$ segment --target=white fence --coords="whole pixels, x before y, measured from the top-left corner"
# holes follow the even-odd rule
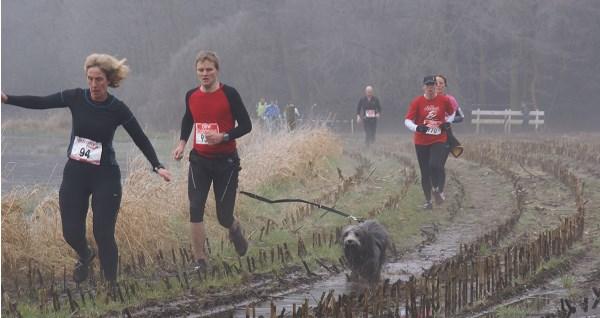
[[[476,133],[480,133],[480,125],[494,124],[499,125],[504,125],[504,133],[511,133],[511,125],[523,125],[523,120],[528,120],[527,125],[534,126],[536,133],[540,127],[544,124],[544,111],[535,110],[529,112],[529,116],[525,119],[521,111],[515,111],[507,109],[501,111],[493,110],[485,110],[477,109],[471,111],[471,122],[476,125]]]

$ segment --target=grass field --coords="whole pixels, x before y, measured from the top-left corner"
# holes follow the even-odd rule
[[[398,162],[381,160],[365,166],[363,161],[342,155],[342,140],[323,128],[302,128],[293,133],[283,132],[272,135],[257,129],[250,135],[241,139],[238,144],[242,165],[239,189],[259,194],[271,198],[289,197],[321,202],[358,216],[368,217],[365,213],[371,209],[372,203],[385,200],[385,196],[398,191],[403,177],[399,172],[406,167]],[[117,239],[122,263],[143,253],[149,255],[189,246],[187,184],[187,160],[180,163],[167,159],[176,139],[170,134],[152,136],[152,140],[160,156],[175,176],[171,183],[165,183],[149,171],[145,160],[124,134],[119,134],[115,139],[115,146],[123,172],[123,198],[117,224]],[[16,186],[2,194],[2,278],[14,281],[18,276],[23,281],[27,281],[27,265],[32,264],[46,273],[69,271],[74,261],[74,254],[62,239],[56,182],[40,182],[32,186],[20,187]],[[252,244],[247,258],[260,258],[274,248],[286,245],[295,256],[300,238],[311,250],[303,259],[314,267],[316,258],[334,263],[342,255],[338,246],[324,243],[338,230],[350,222],[339,216],[319,210],[310,210],[303,204],[269,205],[238,194],[236,211]],[[210,263],[237,262],[237,257],[226,237],[226,231],[218,225],[214,212],[214,199],[209,195],[205,218],[211,247]],[[419,234],[407,229],[427,221],[403,206],[406,216],[393,211],[381,211],[396,234],[395,238],[400,246],[411,244],[411,236]],[[42,152],[46,155],[28,159],[35,165],[47,166],[41,171],[48,171],[49,163],[42,160],[63,156],[61,141],[69,138],[58,133],[56,137],[49,137],[57,143]],[[195,287],[199,290],[239,285],[244,276],[236,278],[221,277]],[[141,303],[151,299],[169,299],[174,291],[164,288],[154,288],[136,301]],[[4,137],[3,143],[20,139],[18,146],[41,137],[29,131],[27,135]],[[262,265],[257,272],[274,273],[282,270],[282,263]],[[112,309],[113,304],[104,308],[93,307],[81,309],[84,315],[95,315]],[[142,276],[153,277],[164,269],[154,263]],[[28,307],[27,302],[19,302],[24,311],[34,316],[44,314]],[[19,151],[3,152],[3,158],[11,158]],[[284,266],[301,265],[299,257]],[[60,170],[47,178],[60,180]],[[314,241],[321,234],[323,242],[319,247]],[[345,180],[349,189],[341,190],[341,185]],[[417,203],[410,201],[403,203],[414,207]],[[91,229],[91,216],[88,214],[88,229]],[[87,239],[94,241],[89,230]],[[410,192],[415,192],[417,187],[411,186]],[[13,173],[8,177],[17,178],[17,174]],[[177,272],[186,269],[178,266]],[[389,170],[395,170],[391,178]]]

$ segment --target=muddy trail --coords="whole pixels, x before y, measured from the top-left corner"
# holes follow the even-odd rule
[[[100,316],[153,317],[282,317],[327,316],[436,317],[495,317],[515,314],[519,317],[566,317],[570,308],[580,307],[570,318],[585,313],[597,314],[600,280],[600,146],[594,137],[545,139],[492,139],[473,136],[464,140],[467,151],[460,159],[449,158],[447,165],[446,202],[430,211],[418,210],[422,197],[413,147],[408,141],[380,137],[377,145],[367,151],[347,143],[343,156],[357,170],[340,172],[339,184],[334,189],[321,194],[319,202],[347,211],[360,210],[361,216],[378,219],[387,225],[386,220],[395,220],[389,230],[392,236],[404,233],[403,240],[395,240],[395,248],[383,270],[381,283],[375,287],[348,281],[343,259],[334,260],[314,255],[317,263],[294,262],[287,246],[276,253],[281,269],[259,273],[252,270],[255,260],[249,258],[217,267],[217,275],[227,277],[241,274],[241,282],[233,288],[212,286],[208,275],[183,271],[166,266],[160,275],[134,275],[115,291],[93,292],[91,288],[79,293],[98,300],[126,303],[125,299],[136,295],[134,290],[159,284],[178,291],[169,300],[158,299],[104,313]],[[314,232],[311,255],[318,254],[319,246],[335,246],[339,238],[334,234]],[[324,212],[298,208],[289,222],[300,224],[301,215]],[[298,255],[302,259],[308,256],[302,248],[306,242],[298,241]],[[73,306],[70,294],[62,293],[56,297]],[[268,263],[268,253],[260,251],[257,263]],[[325,218],[298,226],[317,227]],[[195,280],[209,287],[200,289],[190,283]],[[414,214],[398,216],[404,209],[415,210]],[[271,249],[271,264],[276,257]]]
[[[391,255],[390,259],[383,269],[382,278],[392,281],[408,281],[410,277],[420,275],[426,270],[430,269],[433,265],[458,254],[462,243],[469,242],[495,228],[507,218],[503,212],[514,208],[514,201],[511,197],[512,186],[510,182],[487,169],[474,169],[475,165],[465,161],[452,162],[449,168],[449,188],[454,189],[448,192],[449,196],[448,202],[430,211],[421,212],[448,216],[444,224],[437,222],[425,224],[420,227],[422,241],[417,246],[396,255]],[[348,281],[346,273],[339,273],[306,286],[302,286],[296,290],[292,290],[252,306],[253,314],[268,316],[271,312],[272,304],[281,311],[292,312],[294,304],[303,304],[308,299],[308,306],[315,306],[323,294],[335,290],[335,294],[347,294],[364,291],[369,288],[363,284]],[[492,209],[485,198],[494,195],[493,191],[500,189],[507,195],[495,202]],[[384,156],[398,160],[404,156],[384,149],[377,152],[372,160],[377,160],[377,156]],[[247,303],[233,305],[237,309],[231,313],[235,317],[246,317]],[[484,189],[484,192],[472,197],[466,193],[475,193],[475,189]],[[466,185],[460,180],[478,180]],[[409,164],[416,165],[416,161]]]
[[[526,140],[509,145],[505,142],[496,145],[506,150],[527,149],[526,152],[513,153],[512,159],[518,163],[514,169],[520,173],[523,181],[530,185],[538,186],[528,191],[528,197],[533,199],[525,204],[525,214],[532,214],[532,220],[546,220],[542,224],[553,226],[573,211],[573,202],[567,198],[565,189],[570,182],[559,182],[560,176],[570,175],[570,179],[578,178],[582,185],[583,201],[580,205],[585,209],[585,227],[580,242],[571,247],[569,252],[560,262],[559,266],[525,288],[519,288],[518,292],[507,294],[505,298],[496,301],[496,305],[486,311],[464,317],[496,317],[495,311],[512,311],[540,317],[557,315],[561,317],[593,317],[600,316],[600,159],[600,145],[596,137],[583,135],[574,137],[565,136],[556,139],[534,140]],[[514,237],[526,239],[539,231],[537,227],[526,227],[530,222],[526,222]]]
[[[448,216],[447,222],[434,222],[422,225],[420,229],[422,240],[418,245],[392,256],[383,271],[383,278],[393,282],[407,282],[412,277],[422,275],[436,266],[463,253],[462,248],[501,228],[503,233],[496,234],[490,250],[523,239],[529,232],[521,229],[520,218],[534,218],[538,216],[531,216],[526,206],[532,206],[534,212],[544,211],[547,215],[557,211],[557,216],[566,211],[573,211],[574,201],[572,197],[563,198],[564,204],[557,203],[556,191],[564,193],[560,183],[539,170],[536,175],[522,165],[515,170],[502,171],[468,160],[450,160],[447,167],[449,178],[448,195],[449,199],[444,205],[436,207],[431,213]],[[366,286],[348,281],[345,273],[334,274],[320,269],[316,275],[320,278],[312,283],[310,279],[303,281],[297,278],[280,284],[291,286],[277,291],[272,290],[268,296],[251,297],[213,309],[199,316],[246,316],[250,307],[254,315],[270,315],[274,307],[278,309],[277,314],[293,311],[294,305],[304,304],[314,308],[322,299],[323,295],[332,291],[339,295],[363,292],[367,290]],[[367,158],[371,161],[376,161],[382,156],[395,158],[406,157],[407,149],[411,148],[405,144],[385,144]],[[547,222],[539,221],[527,225],[533,233],[540,232],[554,224],[554,219],[545,215]],[[516,200],[520,191],[522,203],[520,207]],[[165,313],[165,306],[161,306],[159,312]],[[153,311],[145,308],[144,315]],[[415,168],[416,162],[409,160],[411,165]],[[546,211],[546,206],[553,207],[550,212]],[[175,307],[181,308],[182,303],[177,303]],[[403,149],[394,151],[388,149]]]

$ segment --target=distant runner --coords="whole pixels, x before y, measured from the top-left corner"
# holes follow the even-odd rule
[[[89,266],[96,254],[86,240],[86,219],[90,197],[93,214],[93,231],[104,276],[110,282],[115,282],[117,278],[118,250],[114,235],[122,194],[120,169],[115,158],[115,153],[112,143],[115,132],[118,127],[122,125],[150,163],[153,171],[169,182],[172,176],[159,161],[152,145],[132,113],[126,105],[108,92],[108,87],[118,87],[128,74],[130,68],[125,65],[125,59],[119,61],[115,57],[105,54],[91,54],[85,59],[84,68],[89,89],[77,88],[63,91],[46,97],[2,95],[2,102],[31,109],[69,108],[73,117],[71,135],[67,153],[69,159],[65,166],[59,194],[59,202],[64,240],[74,249],[79,258],[72,273],[75,282],[83,282],[88,276]]]
[[[460,123],[464,118],[463,113],[455,97],[446,93],[447,84],[447,80],[445,76],[437,74],[436,77],[436,85],[435,89],[436,95],[446,96],[449,100],[451,104],[454,111],[454,120],[450,123]],[[451,151],[455,157],[459,157],[462,152],[462,147],[460,147],[460,144],[454,135],[450,126],[446,131],[448,136],[448,139],[446,143],[446,150],[443,161],[444,166]],[[444,192],[446,177],[445,170],[442,175],[442,180],[440,183],[440,194]]]
[[[368,85],[365,89],[365,96],[360,99],[358,105],[356,115],[356,119],[357,123],[363,122],[366,137],[365,142],[367,146],[375,142],[375,138],[377,125],[377,121],[380,116],[381,110],[379,99],[373,95],[373,87]]]

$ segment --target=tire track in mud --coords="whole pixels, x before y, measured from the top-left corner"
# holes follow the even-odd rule
[[[463,244],[473,241],[487,233],[496,229],[506,223],[508,219],[515,218],[513,214],[505,212],[515,210],[515,199],[513,195],[515,185],[512,181],[489,169],[464,160],[458,160],[455,166],[450,166],[451,174],[449,188],[455,188],[449,192],[449,197],[454,199],[455,203],[446,202],[442,209],[437,208],[432,212],[422,213],[439,213],[448,217],[449,221],[454,221],[448,226],[436,223],[424,226],[421,232],[426,232],[424,241],[413,251],[386,264],[383,275],[384,279],[390,278],[408,280],[409,275],[417,275],[431,269],[434,264],[444,262],[458,255]],[[345,275],[336,275],[324,281],[320,281],[310,286],[319,291],[313,295],[305,294],[305,298],[311,297],[318,298],[320,292],[327,291],[332,287],[346,286],[335,290],[342,293],[356,290],[365,287],[359,285],[347,284]],[[411,160],[397,153],[392,153],[387,155],[411,164]],[[295,297],[295,303],[303,303],[302,297]],[[491,205],[489,197],[497,197],[496,201]],[[497,193],[501,191],[504,195],[499,197]],[[466,187],[462,179],[468,180]],[[467,207],[461,207],[466,201]],[[289,301],[290,295],[285,295]],[[242,311],[237,314],[243,316]],[[481,225],[487,221],[486,226]]]
[[[506,156],[500,155],[494,151],[490,151],[484,147],[480,147],[474,151],[478,151],[483,155],[473,158],[476,162],[487,163],[495,170],[510,177],[514,185],[517,209],[500,228],[493,231],[494,242],[497,242],[499,237],[504,237],[515,231],[514,226],[521,216],[523,209],[523,204],[526,193],[525,192],[519,176],[514,169],[506,166]],[[569,171],[555,165],[551,165],[546,164],[543,170],[547,171],[548,168],[553,169],[552,174],[562,181],[573,191],[580,193],[579,182]],[[521,285],[514,289],[503,290],[501,294],[504,295],[519,290]],[[579,219],[581,221],[582,214],[574,215],[571,212],[570,220]],[[485,303],[497,301],[497,296],[483,302]],[[469,256],[477,255],[478,251],[469,250]],[[444,264],[448,265],[451,258],[440,258],[443,259]],[[533,280],[537,281],[544,278],[536,276]],[[505,241],[510,241],[513,239],[508,235],[509,239]],[[452,308],[450,312],[454,312],[455,308]],[[515,155],[512,152],[508,157]],[[572,212],[579,210],[575,209],[570,211]],[[571,194],[570,198],[576,197]],[[518,242],[516,246],[522,245]],[[555,182],[553,186],[558,185]],[[542,185],[541,188],[548,185]],[[452,229],[451,225],[448,229]],[[483,241],[487,243],[485,238]],[[481,310],[481,306],[477,306]],[[577,196],[578,200],[581,197]],[[422,268],[423,272],[426,269]],[[526,171],[524,167],[521,168]]]
[[[450,183],[449,190],[462,187],[464,191],[463,207],[455,210],[452,218],[454,222],[447,226],[436,224],[422,227],[428,240],[418,248],[390,263],[401,265],[385,266],[383,278],[392,278],[403,279],[413,275],[419,275],[439,263],[445,262],[461,253],[461,246],[476,240],[486,233],[492,232],[513,216],[510,212],[515,209],[515,192],[519,190],[516,182],[521,182],[531,195],[526,201],[526,205],[535,207],[542,206],[549,197],[544,191],[531,191],[548,187],[556,186],[556,180],[549,184],[540,182],[554,177],[533,169],[522,167],[508,170],[514,175],[509,179],[500,172],[467,160],[450,160],[448,164],[450,175]],[[524,238],[510,226],[505,234],[507,238],[503,241],[503,245]],[[436,208],[432,213],[442,212]],[[453,213],[447,209],[444,213]],[[573,202],[567,198],[566,201]],[[515,218],[518,220],[520,214]]]
[[[486,163],[486,159],[492,162],[490,166],[495,170],[510,177],[513,182],[515,192],[517,207],[517,214],[513,213],[504,224],[499,226],[503,229],[499,233],[498,229],[493,231],[496,238],[507,236],[506,242],[515,242],[518,236],[510,235],[506,235],[515,232],[514,226],[521,216],[523,209],[523,204],[526,193],[523,189],[523,185],[516,170],[506,166],[505,163],[499,161],[507,161],[506,157],[515,156],[515,154],[511,153],[507,156],[500,155],[496,152],[487,150],[483,151],[479,150],[486,155],[484,155],[479,158],[475,158],[477,162]],[[558,179],[567,186],[572,191],[580,192],[579,182],[576,177],[562,166],[557,166],[553,164],[549,164],[545,163],[543,171],[548,175],[549,179]],[[539,284],[537,283],[546,279],[543,277],[548,277],[548,274],[553,275],[551,271],[541,276],[536,275],[528,284],[530,283]],[[517,287],[513,289],[503,290],[501,294],[505,296],[523,289],[522,285],[517,285]],[[547,199],[552,196],[545,193],[536,196],[533,201],[542,199],[542,201]],[[578,216],[572,214],[579,209],[570,209],[571,214],[569,219],[577,218],[581,218],[581,214]],[[492,303],[498,300],[498,297],[493,297],[483,302],[486,303]],[[535,182],[531,185],[538,186],[542,191],[546,187],[548,187],[548,184],[537,185]],[[445,264],[448,264],[448,261],[453,257],[440,257]],[[554,181],[550,185],[550,187],[557,187],[558,183]],[[521,167],[525,172],[529,173],[526,168],[521,165]],[[460,230],[464,231],[465,227],[459,225]],[[546,224],[551,226],[552,222],[541,222]],[[568,198],[574,199],[575,195],[569,195]],[[452,232],[452,225],[446,229]],[[477,306],[477,310],[481,310],[482,306]],[[443,235],[439,235],[438,239],[443,238]],[[549,172],[547,172],[549,168],[552,174],[551,176]],[[521,245],[517,241],[516,246]],[[426,271],[423,267],[421,272]],[[437,245],[435,243],[430,245],[431,246]],[[468,253],[473,253],[470,249]],[[474,223],[478,225],[478,221]],[[416,257],[420,259],[419,255]],[[545,227],[539,227],[542,229]],[[459,247],[459,253],[461,252]]]
[[[281,275],[261,274],[253,274],[253,279],[234,291],[213,291],[205,295],[185,295],[166,304],[158,304],[152,302],[129,309],[133,316],[140,315],[147,317],[161,317],[165,315],[171,315],[197,313],[204,313],[190,317],[215,316],[230,312],[234,306],[244,306],[250,303],[255,303],[269,299],[285,297],[291,292],[300,290],[319,280],[331,277],[332,273],[320,270],[315,276],[311,275],[306,276],[301,266],[288,266],[282,269]],[[359,163],[355,175],[345,178],[340,175],[341,184],[333,191],[322,195],[314,201],[325,204],[335,204],[345,193],[362,184],[372,175],[368,173],[374,164],[370,159],[358,152],[351,152],[345,151],[343,155]],[[380,207],[370,210],[365,214],[373,216],[379,213],[384,209],[395,206],[406,192],[406,188],[398,194],[389,196]],[[301,207],[294,212],[290,213],[286,220],[294,219],[294,224],[300,224],[317,209]],[[405,169],[403,178],[410,179],[414,174],[414,170]],[[286,226],[292,225],[290,221],[284,221],[281,225]],[[407,188],[411,182],[404,185]]]
[[[392,263],[388,263],[384,270],[384,276],[389,277],[391,281],[398,280],[407,281],[411,275],[418,276],[438,264],[457,255],[461,252],[461,246],[473,241],[496,228],[511,216],[505,212],[515,210],[514,199],[510,195],[513,191],[512,183],[489,169],[464,160],[449,160],[447,167],[451,181],[447,188],[451,197],[457,197],[457,192],[464,192],[464,200],[459,208],[453,212],[457,214],[452,218],[453,222],[449,226],[439,229],[441,225],[433,224],[428,229],[433,237],[425,244]],[[422,213],[441,213],[440,209],[436,208],[431,212]],[[496,197],[493,203],[489,201],[492,197]],[[445,213],[452,213],[448,208]]]
[[[491,310],[506,306],[513,306],[537,299],[544,300],[535,302],[535,306],[526,306],[523,310],[529,310],[529,314],[547,315],[556,314],[561,306],[558,298],[569,298],[573,304],[580,302],[584,297],[593,296],[590,292],[592,287],[598,288],[600,284],[600,246],[598,239],[600,235],[600,174],[600,147],[595,148],[586,140],[575,142],[560,139],[528,140],[510,146],[530,149],[526,153],[515,156],[524,173],[529,174],[530,182],[541,182],[543,187],[542,192],[546,192],[546,201],[540,200],[540,204],[529,208],[537,211],[540,219],[557,219],[565,214],[572,214],[576,209],[571,196],[566,201],[561,197],[548,198],[547,192],[552,193],[552,189],[570,193],[573,185],[568,188],[567,183],[559,181],[555,174],[564,174],[565,170],[559,171],[555,167],[552,175],[548,171],[551,166],[548,162],[553,162],[581,180],[585,184],[583,193],[585,201],[585,229],[582,240],[574,245],[571,252],[559,268],[538,279],[527,289],[522,290],[510,299],[504,299]],[[531,197],[539,194],[534,191],[530,191]],[[480,317],[484,314],[478,314],[471,317]]]
[[[436,235],[432,242],[400,259],[387,265],[386,269],[385,278],[389,278],[391,274],[404,273],[404,278],[400,275],[398,280],[406,281],[409,276],[421,274],[432,269],[437,262],[447,264],[450,260],[460,256],[463,252],[461,248],[464,244],[480,241],[482,237],[487,237],[491,233],[493,245],[514,231],[514,226],[521,216],[523,199],[525,195],[516,172],[496,164],[489,165],[494,171],[471,162],[469,166],[463,168],[464,178],[468,180],[468,186],[473,188],[465,191],[473,190],[474,197],[470,198],[475,204],[470,208],[475,208],[480,205],[479,214],[469,214],[462,210],[457,221],[445,228]],[[499,202],[498,192],[509,195]],[[496,180],[485,180],[482,176],[489,176],[494,175]],[[394,266],[400,267],[409,264],[409,268],[397,270]],[[469,255],[474,256],[480,252],[470,250]],[[482,157],[477,162],[487,163]],[[456,181],[456,171],[451,179]],[[482,175],[473,175],[473,172],[478,172]],[[463,185],[458,182],[458,189]],[[503,192],[499,186],[505,187]],[[492,219],[492,224],[486,223]]]
[[[511,194],[513,190],[513,185],[511,181],[488,169],[466,161],[461,160],[451,168],[450,187],[454,189],[449,192],[450,202],[446,202],[441,210],[437,208],[432,212],[422,212],[445,214],[452,223],[447,227],[436,223],[423,226],[422,233],[433,228],[435,233],[428,232],[425,236],[425,240],[413,251],[386,264],[383,273],[383,279],[398,280],[407,280],[410,275],[418,275],[432,268],[434,264],[443,262],[459,254],[461,245],[473,241],[490,231],[499,227],[512,215],[505,212],[514,210],[515,199]],[[311,287],[317,290],[316,294],[303,294],[307,297],[318,297],[320,293],[336,287],[336,291],[341,294],[365,287],[346,283],[346,275],[336,275],[324,281],[319,281]],[[488,197],[497,196],[497,191],[504,191],[504,197],[490,206]],[[396,153],[385,153],[385,155],[411,164],[410,160]],[[303,302],[302,297],[286,295],[289,304]],[[470,182],[465,186],[463,178],[469,180],[478,180],[478,182]],[[484,221],[493,221],[484,226],[480,223]],[[466,208],[462,206],[464,202],[470,203]],[[479,190],[486,189],[485,193]],[[241,316],[243,312],[237,312]],[[469,199],[465,200],[466,195]]]

